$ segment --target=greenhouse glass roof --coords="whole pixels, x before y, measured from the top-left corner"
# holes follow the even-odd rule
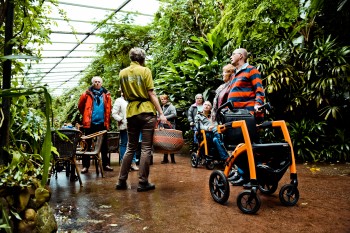
[[[52,5],[49,1],[45,1],[45,4],[51,4],[52,12],[48,17],[58,24],[51,26],[52,33],[50,37],[52,43],[43,45],[42,58],[38,63],[34,60],[25,62],[25,77],[32,82],[40,82],[41,85],[47,84],[53,97],[61,94],[64,90],[77,86],[79,81],[84,75],[85,70],[96,56],[96,45],[104,42],[98,35],[100,28],[93,23],[99,22],[108,23],[109,17],[112,13],[119,19],[125,18],[126,14],[131,15],[136,25],[146,25],[153,21],[153,16],[159,8],[160,4],[159,0],[66,0],[64,1],[59,1],[58,7]],[[64,20],[58,9],[63,9],[69,21]]]

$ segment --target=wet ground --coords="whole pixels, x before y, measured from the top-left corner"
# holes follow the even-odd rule
[[[105,172],[105,178],[96,175],[94,165],[91,166],[88,174],[81,174],[83,181],[83,187],[80,186],[78,181],[72,182],[65,176],[65,172],[59,172],[57,181],[53,178],[50,185],[52,193],[50,204],[55,210],[60,232],[187,232],[334,232],[341,233],[349,232],[350,226],[350,164],[313,166],[304,164],[297,165],[299,184],[300,198],[298,204],[293,207],[286,207],[281,204],[278,197],[278,191],[270,196],[265,196],[259,193],[262,202],[260,210],[254,215],[243,214],[236,205],[236,198],[243,188],[230,186],[230,196],[227,203],[223,205],[214,202],[210,194],[208,182],[211,171],[203,167],[193,169],[190,164],[190,159],[188,155],[175,155],[177,164],[161,164],[162,154],[154,154],[154,163],[151,167],[150,181],[156,184],[156,190],[140,193],[136,191],[138,182],[137,171],[130,172],[128,182],[129,190],[114,190],[120,167],[117,161],[118,154],[112,154],[114,172]],[[289,172],[288,170],[280,182],[279,187],[289,182]]]

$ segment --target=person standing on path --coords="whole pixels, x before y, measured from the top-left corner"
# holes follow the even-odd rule
[[[120,156],[120,162],[122,162],[125,154],[128,140],[127,129],[126,109],[127,107],[128,102],[124,99],[123,92],[119,89],[121,96],[117,98],[113,105],[112,112],[112,117],[117,121],[118,125],[119,132],[120,138],[119,150]],[[135,152],[134,157],[131,166],[131,170],[136,171],[140,170],[139,169],[136,164],[137,160],[136,159],[136,154]]]
[[[231,81],[230,81],[228,101],[232,102],[234,109],[246,109],[250,111],[255,117],[257,123],[262,123],[264,115],[258,108],[264,104],[265,95],[262,83],[261,75],[257,68],[247,63],[247,58],[248,54],[246,49],[241,48],[234,50],[230,58],[231,63],[236,69]],[[247,164],[240,164],[239,168],[237,173],[229,179],[232,185],[242,185],[246,188],[250,188],[249,178],[249,174]]]
[[[145,51],[140,48],[132,48],[129,53],[129,55],[131,62],[130,66],[120,71],[119,75],[121,88],[127,102],[128,100],[127,113],[128,141],[127,148],[120,171],[119,177],[116,186],[116,190],[125,190],[128,188],[127,184],[128,174],[132,159],[138,145],[140,133],[142,133],[141,154],[139,169],[139,183],[137,189],[138,192],[148,191],[155,189],[155,185],[149,182],[150,164],[152,153],[154,128],[157,120],[156,110],[158,112],[161,123],[166,123],[166,118],[160,105],[156,94],[154,91],[154,85],[152,75],[150,69],[144,66],[146,55]]]
[[[83,118],[82,122],[84,130],[86,135],[105,130],[108,130],[110,126],[111,104],[111,99],[109,91],[102,87],[103,82],[101,77],[97,76],[92,78],[92,84],[80,97],[78,104],[78,108]],[[107,141],[107,137],[108,136],[104,135],[101,149],[102,159],[102,163],[104,171],[113,171],[113,168],[110,167],[110,158],[106,155],[108,154]],[[80,173],[87,173],[90,166],[90,156],[83,156],[82,159],[83,168]],[[90,140],[87,140],[87,148],[90,149],[92,142],[91,138]]]
[[[222,72],[222,76],[224,83],[217,88],[215,92],[215,96],[213,100],[213,106],[211,112],[211,118],[213,122],[217,120],[216,119],[217,109],[223,104],[227,102],[228,93],[229,89],[229,86],[232,75],[234,72],[234,66],[231,64],[227,64],[222,68],[223,74]]]
[[[169,96],[164,94],[160,96],[161,105],[164,114],[166,118],[171,125],[171,128],[174,129],[176,128],[175,120],[177,116],[176,108],[175,107],[169,100]],[[160,162],[163,164],[165,164],[169,162],[168,158],[168,154],[164,154],[163,161]],[[170,153],[171,163],[172,163],[176,164],[174,154],[173,152],[171,155]],[[170,128],[167,123],[162,126],[165,128]]]

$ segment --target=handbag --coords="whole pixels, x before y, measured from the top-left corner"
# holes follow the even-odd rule
[[[153,143],[154,151],[160,153],[173,153],[179,151],[183,147],[184,143],[183,134],[182,136],[182,131],[174,129],[172,129],[172,125],[168,122],[166,123],[169,128],[159,127],[158,128],[159,122],[158,120],[155,126],[155,127],[153,139]]]

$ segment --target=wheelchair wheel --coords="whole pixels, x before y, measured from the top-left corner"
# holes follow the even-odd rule
[[[223,204],[228,200],[230,193],[229,183],[225,175],[222,171],[216,170],[215,169],[210,176],[209,181],[209,186],[211,195],[214,200],[218,203]]]
[[[281,189],[279,193],[279,198],[282,204],[283,204],[286,206],[293,206],[298,202],[299,198],[299,192],[298,188],[291,184],[285,184]]]
[[[215,164],[213,160],[209,160],[211,161],[206,161],[206,168],[209,170],[213,170],[215,168]]]
[[[238,207],[243,213],[248,214],[254,214],[259,210],[261,205],[261,201],[259,197],[250,190],[245,190],[238,195],[237,200],[237,205]]]
[[[258,189],[259,187],[260,192],[262,192],[264,194],[272,194],[276,191],[278,187],[278,183],[273,183],[275,184],[259,184]]]
[[[198,166],[198,160],[197,155],[194,151],[191,155],[191,165],[193,168],[197,168]]]

